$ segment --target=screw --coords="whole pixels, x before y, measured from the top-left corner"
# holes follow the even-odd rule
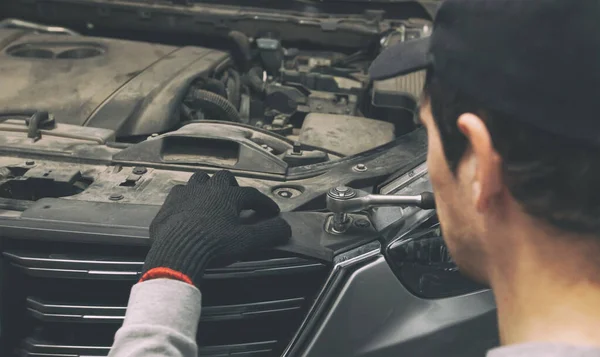
[[[35,161],[31,160],[28,160],[24,163],[28,166],[31,166],[35,164]]]
[[[109,196],[109,200],[114,201],[118,201],[123,199],[125,197],[121,194],[115,193]]]
[[[364,172],[368,170],[367,166],[363,164],[358,164],[353,167],[354,172],[355,171],[360,172]]]
[[[283,191],[279,191],[278,194],[281,197],[286,198],[290,198],[292,197],[292,193],[289,191],[281,190]]]
[[[355,226],[356,226],[360,228],[366,228],[370,226],[370,222],[368,220],[364,219],[359,219],[354,222]]]
[[[148,170],[144,167],[134,167],[132,171],[132,173],[138,175],[142,175],[146,173],[147,171]]]

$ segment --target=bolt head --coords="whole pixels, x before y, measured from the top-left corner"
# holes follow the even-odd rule
[[[132,173],[138,175],[142,175],[146,173],[147,171],[148,170],[144,167],[134,167],[132,171]]]
[[[35,161],[31,160],[28,160],[24,163],[28,166],[31,166],[35,164]]]
[[[109,200],[116,201],[122,200],[125,197],[121,194],[114,193],[109,196]]]
[[[368,220],[364,219],[359,219],[354,222],[355,226],[359,227],[360,228],[368,228],[370,226],[370,222]]]
[[[289,191],[279,191],[278,194],[279,196],[284,198],[288,198],[292,197],[292,193]]]
[[[368,170],[367,166],[364,164],[358,164],[353,167],[354,172],[355,171],[360,172],[364,172]]]

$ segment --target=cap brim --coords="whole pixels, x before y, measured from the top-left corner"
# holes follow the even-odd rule
[[[369,75],[372,80],[382,80],[406,74],[427,68],[431,65],[432,61],[429,52],[431,36],[423,38],[400,43],[394,45],[385,50],[374,60],[369,69]]]

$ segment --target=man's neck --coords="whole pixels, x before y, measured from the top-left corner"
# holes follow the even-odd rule
[[[506,243],[514,245],[515,249],[508,249],[507,254],[491,273],[490,280],[497,301],[500,336],[503,345],[531,342],[554,342],[578,345],[600,345],[600,277],[597,264],[589,263],[598,258],[598,250],[594,245],[586,246],[586,242],[574,241],[573,237],[549,237],[535,226],[530,229],[524,228],[508,232],[511,236]]]

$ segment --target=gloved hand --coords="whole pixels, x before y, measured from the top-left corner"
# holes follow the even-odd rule
[[[291,237],[291,227],[278,215],[279,209],[276,203],[253,187],[239,187],[235,177],[228,171],[220,171],[210,178],[206,173],[194,173],[186,186],[175,186],[166,199],[161,209],[151,224],[150,229],[151,248],[145,260],[141,281],[159,277],[168,277],[186,281],[199,287],[204,270],[210,261],[214,259],[235,262],[250,252],[284,243]],[[244,224],[239,217],[242,210],[253,210],[263,220],[253,224]]]

